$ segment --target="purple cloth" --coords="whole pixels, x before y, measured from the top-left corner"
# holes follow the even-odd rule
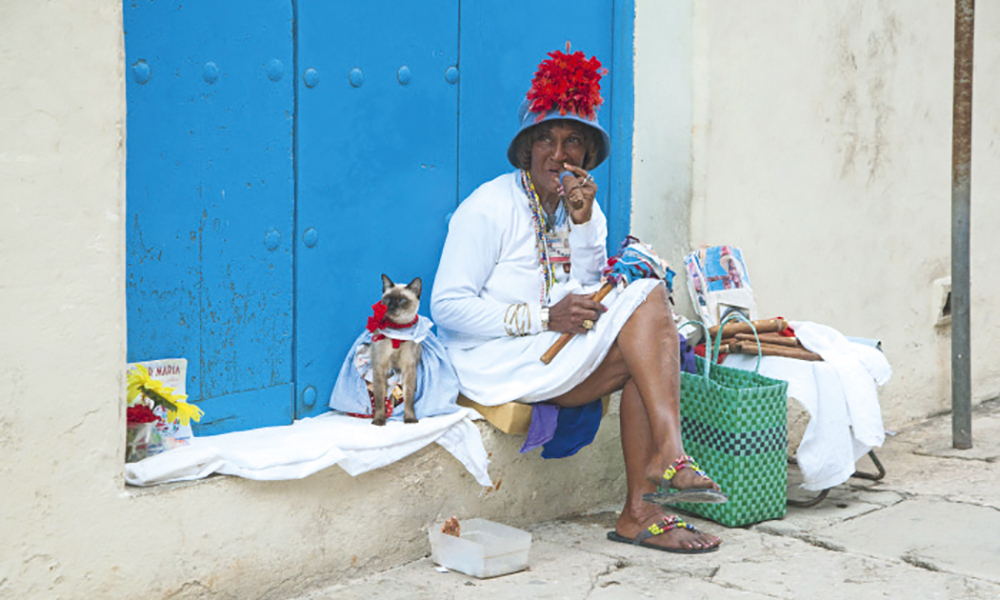
[[[558,422],[559,407],[555,405],[543,403],[538,403],[533,405],[532,417],[528,433],[525,441],[519,453],[526,453],[550,441],[554,436]]]
[[[571,456],[593,441],[600,424],[603,409],[602,400],[598,399],[581,407],[562,408],[552,404],[544,403],[533,404],[532,419],[527,437],[520,451],[526,453],[540,446],[544,446],[541,456],[547,459]]]
[[[578,407],[560,408],[558,414],[558,424],[554,435],[551,440],[544,445],[541,455],[543,459],[548,459],[568,457],[576,454],[579,450],[593,442],[600,425],[603,414],[603,401],[599,398],[589,403]]]
[[[694,347],[690,346],[683,334],[678,334],[679,336],[680,357],[681,363],[681,371],[689,373],[696,374],[698,373],[696,360],[695,357]]]

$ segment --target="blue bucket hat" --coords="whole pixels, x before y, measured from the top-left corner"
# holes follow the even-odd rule
[[[520,143],[520,138],[530,129],[544,122],[554,120],[569,120],[584,124],[599,132],[601,141],[597,153],[596,161],[591,169],[599,166],[610,155],[610,136],[598,122],[596,116],[596,111],[593,119],[587,119],[571,112],[562,115],[559,108],[548,111],[540,119],[538,114],[530,110],[530,102],[527,97],[522,102],[518,110],[519,128],[509,145],[507,152],[508,161],[514,166],[518,168],[517,157],[517,150]]]
[[[517,168],[517,150],[523,135],[533,127],[547,121],[562,119],[579,122],[599,132],[601,142],[593,168],[602,163],[610,153],[610,137],[597,120],[597,111],[603,100],[600,95],[600,79],[607,72],[595,56],[587,60],[583,52],[570,53],[570,45],[567,41],[565,53],[558,50],[548,53],[548,59],[543,60],[533,78],[531,87],[521,104],[518,112],[519,128],[508,147],[507,156],[511,164]]]

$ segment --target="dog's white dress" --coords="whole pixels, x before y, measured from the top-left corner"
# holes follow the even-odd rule
[[[386,337],[421,344],[421,355],[417,373],[417,387],[415,397],[414,409],[418,419],[455,412],[460,408],[456,405],[458,382],[443,345],[431,332],[434,323],[421,315],[416,324],[406,329],[392,329],[376,330]],[[353,344],[343,364],[331,396],[329,407],[334,410],[362,415],[371,415],[372,407],[367,385],[371,380],[371,369],[369,351],[373,332],[364,331]],[[402,420],[404,411],[400,405],[389,418],[393,420]],[[390,378],[390,384],[399,382],[398,374]]]
[[[456,372],[462,393],[482,405],[496,405],[515,400],[534,402],[555,397],[577,386],[600,365],[625,322],[660,281],[644,279],[635,281],[626,288],[612,291],[603,301],[608,308],[588,334],[575,336],[548,366],[539,359],[561,334],[541,330],[541,317],[543,276],[536,248],[535,233],[529,200],[519,184],[519,171],[500,176],[481,186],[461,204],[452,217],[432,293],[431,312]],[[550,291],[549,306],[571,293],[592,293],[600,287],[601,268],[606,264],[607,220],[596,202],[590,222],[571,226],[568,234],[571,262],[570,273],[556,267],[556,283]],[[518,328],[529,335],[513,337],[507,333]],[[525,305],[518,314],[517,305]]]

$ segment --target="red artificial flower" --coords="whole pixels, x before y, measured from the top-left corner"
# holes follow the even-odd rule
[[[159,421],[159,417],[155,414],[151,408],[145,405],[136,405],[127,407],[127,423],[131,424],[148,423]]]
[[[538,114],[537,120],[541,120],[546,113],[558,108],[561,115],[572,113],[584,119],[593,120],[596,116],[596,110],[603,102],[600,93],[600,79],[607,71],[596,57],[586,58],[584,53],[580,51],[569,54],[570,43],[567,42],[566,53],[557,50],[548,54],[549,58],[540,64],[527,95],[531,111]]]
[[[368,318],[367,326],[366,327],[369,332],[373,332],[383,327],[383,323],[388,307],[380,302],[373,304],[371,307],[373,311],[373,316]]]

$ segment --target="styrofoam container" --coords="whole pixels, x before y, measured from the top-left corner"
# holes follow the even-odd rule
[[[429,531],[433,562],[443,566],[479,578],[488,578],[524,570],[528,565],[528,558],[531,542],[531,533],[484,519],[474,518],[460,521],[461,536],[457,537],[441,533],[442,522]]]

